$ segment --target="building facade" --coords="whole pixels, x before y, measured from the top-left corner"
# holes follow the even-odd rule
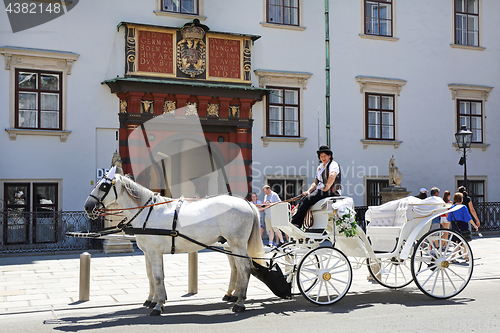
[[[239,193],[256,192],[262,197],[261,187],[269,182],[283,198],[293,197],[312,182],[317,164],[316,149],[329,141],[342,170],[343,194],[353,197],[358,206],[378,203],[378,192],[389,180],[389,160],[393,155],[403,176],[402,186],[416,194],[421,187],[454,190],[463,178],[463,167],[457,163],[462,155],[454,144],[454,135],[463,123],[475,133],[467,158],[468,177],[473,194],[481,201],[499,201],[499,184],[500,136],[494,125],[499,124],[500,42],[495,34],[500,26],[494,14],[500,12],[498,0],[447,0],[424,4],[398,0],[333,0],[326,2],[295,0],[126,0],[96,1],[64,1],[60,6],[64,13],[43,24],[13,33],[13,23],[16,8],[0,12],[0,50],[5,65],[0,72],[0,120],[5,132],[0,138],[0,198],[4,209],[73,211],[81,209],[97,178],[108,168],[114,151],[120,152],[126,172],[134,173],[134,165],[142,165],[134,175],[142,183],[167,195],[211,194],[204,164],[187,158],[193,169],[184,173],[179,161],[161,157],[167,151],[192,150],[203,144],[218,146],[219,163],[224,164],[231,160],[231,147],[221,148],[217,144],[230,143],[240,148],[241,167],[228,172]],[[175,141],[180,128],[170,128],[167,133],[146,133],[144,123],[159,116],[175,125],[175,119],[186,119],[197,116],[203,128],[198,137]],[[170,179],[184,178],[187,184],[171,191],[172,184],[161,184],[161,174]],[[142,128],[143,144],[131,139],[132,131]],[[40,2],[39,8],[58,5],[58,1]]]

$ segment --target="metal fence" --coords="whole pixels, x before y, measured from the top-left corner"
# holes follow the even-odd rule
[[[356,208],[355,206],[356,217],[356,221],[359,227],[360,226],[366,233],[366,227],[365,214],[368,209],[368,206],[357,206]]]
[[[487,202],[483,203],[475,203],[474,207],[479,218],[481,223],[479,230],[481,232],[487,232],[500,231],[500,202]]]
[[[103,220],[90,220],[85,213],[81,211],[39,212],[26,212],[4,211],[0,213],[0,254],[13,253],[38,252],[67,251],[93,249],[102,249],[102,240],[67,237],[65,232],[76,231],[89,231],[102,229],[103,225]]]

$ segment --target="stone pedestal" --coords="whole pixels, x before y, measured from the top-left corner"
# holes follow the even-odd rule
[[[105,254],[114,253],[129,253],[134,252],[133,244],[130,240],[124,239],[106,239],[103,244],[103,250]],[[105,227],[116,226],[122,219],[122,217],[115,216],[111,215],[106,218]],[[113,204],[106,208],[112,209],[119,208]],[[124,233],[113,234],[116,235],[124,235]]]
[[[131,241],[130,240],[122,239],[124,240],[118,239],[108,239],[104,241],[103,246],[103,251],[105,254],[116,253],[133,253],[134,251],[133,245]]]
[[[388,202],[406,197],[411,193],[406,188],[397,186],[393,186],[393,187],[382,188],[379,192],[382,198],[381,200],[383,204]]]

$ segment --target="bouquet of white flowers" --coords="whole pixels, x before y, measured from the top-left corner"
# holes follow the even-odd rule
[[[349,207],[344,205],[337,209],[336,217],[335,222],[337,229],[340,234],[343,233],[347,237],[354,237],[357,233],[357,224],[355,218],[355,211]]]

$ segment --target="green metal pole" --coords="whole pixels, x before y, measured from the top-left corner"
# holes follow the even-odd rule
[[[326,102],[326,141],[328,146],[331,147],[330,136],[330,49],[329,26],[329,0],[325,0],[325,39],[326,65],[325,69],[326,73],[326,96],[325,94]]]

